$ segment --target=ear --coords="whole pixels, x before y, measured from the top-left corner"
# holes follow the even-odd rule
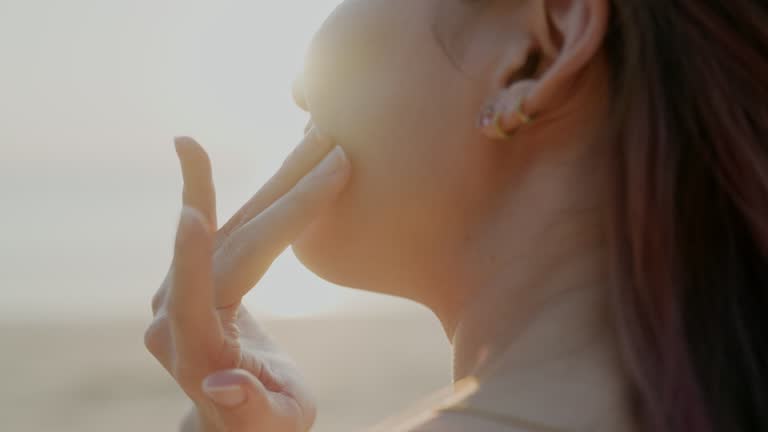
[[[516,55],[507,57],[504,64],[499,64],[495,76],[508,78],[497,80],[497,92],[492,103],[486,107],[479,123],[480,127],[487,129],[488,133],[497,135],[506,131],[513,130],[527,122],[526,117],[536,118],[538,114],[561,105],[568,95],[564,94],[599,52],[607,30],[610,10],[610,0],[532,0],[526,11],[529,35],[527,52],[528,60],[521,61],[521,53],[518,46]],[[498,114],[498,126],[489,118]]]

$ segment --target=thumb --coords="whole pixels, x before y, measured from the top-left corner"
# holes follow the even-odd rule
[[[204,394],[217,406],[218,418],[230,431],[275,430],[296,430],[296,424],[301,424],[302,420],[295,404],[289,404],[281,398],[274,398],[270,395],[270,391],[250,372],[242,369],[231,369],[217,372],[210,375],[204,379],[202,386]]]
[[[230,370],[220,371],[210,375],[204,379],[202,388],[207,397],[216,404],[225,408],[235,408],[244,404],[249,398],[252,402],[255,397],[249,397],[249,392],[260,398],[265,389],[257,382],[252,384],[250,373],[244,370],[238,369],[232,369]],[[258,384],[261,388],[253,384]]]

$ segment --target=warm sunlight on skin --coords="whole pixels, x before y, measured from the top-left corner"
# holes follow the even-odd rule
[[[87,319],[95,315],[112,319],[147,313],[146,301],[160,282],[170,260],[182,182],[172,143],[174,135],[192,135],[204,145],[212,158],[221,224],[269,178],[301,138],[308,115],[295,106],[291,96],[291,84],[304,65],[304,54],[314,33],[339,0],[284,0],[270,3],[236,0],[225,2],[167,0],[120,2],[94,2],[86,0],[44,3],[8,0],[0,4],[0,50],[3,54],[0,113],[5,120],[0,130],[0,193],[3,203],[0,226],[13,228],[3,232],[0,255],[5,265],[0,274],[0,285],[8,287],[0,304],[1,317],[28,319]],[[264,316],[293,317],[334,313],[340,309],[369,309],[378,302],[374,296],[331,285],[305,269],[288,248],[245,301],[253,311]],[[34,271],[30,262],[47,271]]]
[[[331,314],[347,303],[352,301],[357,295],[330,285],[308,273],[297,260],[289,249],[273,267],[261,282],[246,299],[245,303],[255,311],[281,318],[298,318],[321,314]],[[296,25],[289,34],[277,36],[292,46],[301,47],[294,52],[285,53],[303,62],[304,49],[324,17],[335,7],[339,0],[327,0],[307,2],[277,2],[270,5],[270,9],[279,16],[290,16]],[[276,62],[270,73],[271,85],[284,91],[286,98],[290,96],[289,90],[303,63],[290,65],[286,62]],[[261,30],[254,28],[254,35],[256,40],[267,40],[274,37],[274,29],[266,28]],[[294,118],[299,118],[303,127],[307,115],[298,109],[286,115],[286,124],[295,124]],[[254,51],[251,62],[257,62],[264,59]],[[293,14],[298,5],[301,14]],[[284,148],[295,143],[288,143],[278,148]],[[295,134],[298,137],[302,130],[297,130]]]

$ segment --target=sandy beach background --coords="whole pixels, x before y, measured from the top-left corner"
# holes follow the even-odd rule
[[[144,323],[137,320],[121,322],[91,322],[5,323],[0,326],[0,382],[0,430],[29,432],[174,431],[189,402],[166,373],[143,348]],[[313,432],[343,432],[360,431],[402,410],[450,382],[450,348],[436,322],[425,314],[404,314],[371,318],[347,317],[268,321],[263,323],[301,365],[319,400],[319,417]]]

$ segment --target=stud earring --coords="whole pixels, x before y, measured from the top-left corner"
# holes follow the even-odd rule
[[[482,129],[488,127],[492,122],[493,124],[494,118],[498,115],[496,108],[494,104],[487,106],[480,114],[477,119],[476,125],[478,129]]]
[[[506,131],[501,124],[501,117],[504,111],[503,107],[497,107],[497,104],[490,105],[480,114],[477,124],[479,128],[485,128],[491,125],[499,138],[506,139],[510,139],[515,133],[520,126],[529,124],[533,121],[533,117],[524,111],[523,106],[524,98],[521,98],[517,103],[515,110],[515,114],[520,121],[520,125],[510,132]]]

